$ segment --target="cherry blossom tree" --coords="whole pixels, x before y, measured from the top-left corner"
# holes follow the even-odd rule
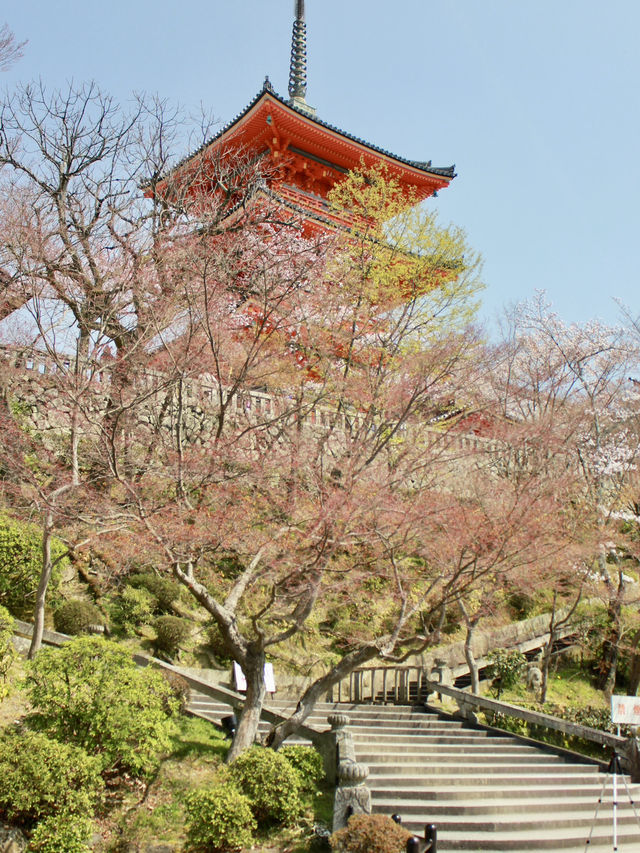
[[[639,349],[624,327],[609,327],[597,320],[582,324],[565,324],[552,310],[541,292],[532,302],[519,306],[511,316],[505,345],[496,361],[500,368],[493,374],[494,388],[503,416],[525,425],[547,423],[547,442],[530,447],[529,455],[548,467],[551,477],[559,471],[573,471],[577,478],[571,507],[578,520],[574,537],[582,543],[586,564],[595,575],[606,599],[610,630],[605,640],[600,684],[607,693],[613,692],[621,631],[621,612],[632,595],[622,564],[616,557],[620,536],[619,515],[623,505],[626,487],[636,468],[638,457],[638,393],[629,378],[638,365]],[[582,566],[582,559],[569,563]]]
[[[413,221],[414,233],[428,235],[429,242],[410,253],[397,219],[408,209],[385,176],[374,174],[366,181],[356,175],[336,200],[365,211],[350,234],[310,241],[295,220],[281,212],[235,230],[231,245],[223,232],[212,238],[206,227],[173,243],[170,264],[181,323],[179,335],[164,338],[154,363],[176,377],[171,405],[138,408],[134,447],[124,445],[119,432],[104,433],[104,456],[129,510],[137,514],[137,539],[191,591],[215,622],[229,652],[246,673],[247,693],[230,759],[253,742],[264,697],[264,665],[267,654],[288,654],[322,612],[328,664],[305,691],[292,718],[269,736],[275,747],[304,721],[318,698],[351,671],[375,657],[396,662],[436,641],[442,621],[461,596],[482,583],[501,584],[509,571],[537,560],[550,538],[543,532],[558,515],[557,494],[536,476],[504,477],[504,458],[512,452],[507,441],[465,446],[454,429],[457,398],[469,405],[483,367],[478,339],[462,325],[475,285],[475,269],[463,266],[461,235]],[[398,239],[389,256],[394,229],[375,231],[388,221],[390,193]],[[201,201],[200,219],[206,222],[206,205]]]
[[[162,197],[156,191],[164,172],[175,159],[174,149],[185,144],[183,115],[157,99],[137,99],[132,109],[125,110],[93,84],[50,93],[42,83],[18,88],[0,109],[0,182],[4,200],[0,208],[0,260],[4,306],[0,336],[9,363],[39,364],[46,373],[35,383],[16,379],[20,371],[13,371],[11,394],[32,396],[28,404],[42,416],[47,409],[55,415],[55,424],[49,423],[39,457],[46,459],[56,452],[60,463],[69,462],[69,475],[62,484],[38,492],[37,501],[46,539],[52,535],[60,501],[88,484],[89,461],[80,458],[79,446],[93,442],[108,429],[126,432],[128,407],[141,396],[148,397],[172,386],[173,376],[154,372],[153,355],[161,335],[173,335],[178,312],[165,271],[171,240],[181,240],[194,200],[187,190],[164,180]],[[229,189],[208,208],[210,230],[263,179],[255,165],[239,157],[233,164],[207,163],[207,180],[218,175]],[[44,617],[44,599],[50,567],[43,551],[42,593],[38,598],[33,652],[37,647]],[[192,179],[198,179],[201,161],[195,157]],[[36,433],[41,424],[32,422],[27,428]],[[19,453],[14,464],[25,470]],[[206,123],[200,130],[204,138],[209,133]]]

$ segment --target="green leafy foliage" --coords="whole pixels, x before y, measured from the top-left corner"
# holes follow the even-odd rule
[[[153,608],[155,613],[170,613],[174,602],[179,598],[182,588],[180,583],[174,579],[158,575],[152,572],[143,572],[145,573],[133,574],[128,578],[127,583],[130,587],[137,589],[144,589],[152,595],[154,603]]]
[[[305,794],[315,790],[324,777],[323,758],[314,747],[301,745],[285,745],[279,750],[279,754],[285,757],[292,766],[298,773],[300,778],[300,791]]]
[[[148,624],[152,621],[155,600],[149,591],[145,589],[126,586],[118,598],[113,609],[113,619],[126,635],[132,635],[138,627]]]
[[[230,784],[225,784],[212,788],[195,790],[186,797],[187,823],[187,834],[190,845],[190,850],[211,853],[215,851],[233,851],[252,846],[256,822],[253,816],[249,799]]]
[[[402,853],[406,847],[406,841],[410,837],[410,833],[400,825],[396,824],[391,818],[384,815],[374,814],[366,815],[360,814],[351,816],[346,827],[334,833],[330,839],[331,849],[337,853]]]
[[[6,820],[29,826],[44,817],[64,812],[71,814],[92,814],[102,794],[103,784],[100,775],[100,762],[77,746],[52,740],[38,732],[8,730],[0,738],[0,815]]]
[[[527,664],[526,658],[519,650],[496,649],[489,653],[487,657],[491,664],[487,668],[487,673],[493,680],[493,688],[495,696],[499,698],[503,690],[511,688],[523,678]]]
[[[506,731],[525,736],[529,733],[529,726],[525,721],[509,715],[488,710],[483,712],[484,718],[487,725]],[[522,701],[519,707],[524,707]],[[537,708],[532,708],[532,710],[537,710]]]
[[[0,606],[0,677],[3,683],[0,683],[0,701],[8,694],[8,688],[4,682],[17,656],[17,653],[13,645],[12,640],[15,622],[6,608]]]
[[[7,608],[15,617],[22,618],[31,616],[42,566],[42,531],[37,525],[19,522],[0,514],[0,604]],[[63,571],[68,565],[68,559],[64,555],[67,549],[59,539],[54,538],[52,542],[52,558],[54,565],[48,591],[49,601],[55,601]]]
[[[88,601],[77,599],[73,599],[66,602],[54,611],[54,625],[57,631],[74,636],[88,633],[93,626],[102,625],[104,620],[99,610],[95,605]]]
[[[154,769],[163,751],[167,748],[172,727],[171,716],[178,707],[170,686],[160,673],[151,668],[141,669],[137,667],[127,651],[113,642],[97,637],[75,638],[60,649],[44,649],[30,665],[27,681],[27,692],[37,714],[33,720],[52,737],[75,744],[100,757],[103,769],[122,770],[143,777]]]
[[[93,822],[85,816],[66,812],[61,812],[50,816],[39,822],[33,832],[27,849],[28,853],[82,853],[90,853],[91,848],[89,844],[93,831]]]
[[[259,823],[291,824],[300,816],[302,809],[299,774],[282,754],[269,749],[257,746],[253,746],[238,757],[230,767],[230,778],[250,800],[253,814]]]
[[[160,616],[154,622],[154,628],[156,632],[156,638],[155,642],[156,648],[170,655],[175,654],[181,645],[188,637],[191,632],[191,625],[189,621],[175,616]]]

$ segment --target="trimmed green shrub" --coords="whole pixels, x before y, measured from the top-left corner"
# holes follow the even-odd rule
[[[77,599],[72,599],[61,605],[54,613],[54,625],[56,630],[62,633],[74,636],[89,633],[92,626],[102,625],[104,621],[103,616],[95,605],[88,601]]]
[[[225,644],[221,631],[217,623],[212,621],[207,626],[206,631],[208,644],[216,659],[221,665],[229,665],[233,659]]]
[[[301,792],[308,793],[315,790],[324,777],[323,758],[314,747],[301,745],[285,745],[279,750],[279,754],[285,757],[288,761],[299,774]]]
[[[90,819],[81,815],[61,812],[44,819],[38,823],[34,830],[27,848],[28,853],[82,853],[91,853],[92,848],[88,845],[93,833],[93,824]]]
[[[72,814],[92,814],[102,794],[103,784],[100,775],[100,762],[79,747],[52,740],[38,732],[9,730],[0,735],[0,815],[6,820],[26,826],[30,826],[40,819],[63,811]]]
[[[238,757],[229,768],[230,777],[250,800],[253,814],[259,823],[292,824],[302,813],[302,804],[300,798],[300,779],[298,773],[283,755],[270,749],[258,746],[252,746]]]
[[[178,708],[167,680],[153,668],[138,669],[127,650],[116,643],[99,637],[79,637],[57,649],[43,649],[29,667],[26,685],[29,698],[36,712],[32,720],[52,737],[81,746],[88,752],[99,756],[104,770],[122,770],[143,777],[155,768],[163,751],[168,748],[173,725],[170,717]]]
[[[121,628],[125,634],[130,635],[134,633],[136,628],[151,623],[155,602],[154,597],[145,589],[126,586],[120,595],[113,609],[113,619]]]
[[[154,622],[154,628],[156,632],[156,637],[155,644],[156,648],[170,655],[175,654],[180,646],[188,637],[191,632],[191,623],[187,620],[174,616],[160,616]]]
[[[506,602],[508,608],[512,619],[517,620],[523,620],[533,615],[536,607],[536,601],[534,596],[522,591],[514,590],[507,595]]]
[[[187,826],[187,835],[191,850],[204,852],[231,851],[251,847],[253,843],[253,834],[257,827],[251,809],[249,799],[232,785],[226,784],[214,788],[194,790],[186,796]]]
[[[133,574],[127,579],[127,583],[130,587],[138,589],[142,588],[147,590],[153,596],[154,602],[154,611],[158,613],[170,613],[174,602],[179,598],[182,588],[181,584],[176,579],[158,575],[152,572],[143,572],[145,573]]]
[[[32,616],[38,584],[42,567],[42,531],[36,524],[18,522],[0,514],[0,605],[4,606],[18,619]],[[50,603],[55,602],[62,573],[69,566],[68,558],[61,556],[66,553],[66,546],[55,537],[52,542],[52,558],[54,565],[48,589],[48,598]]]
[[[4,682],[17,656],[17,653],[12,643],[15,621],[11,616],[6,608],[0,606],[0,678]],[[6,684],[0,684],[0,700],[9,693]]]
[[[411,835],[408,831],[387,816],[378,814],[358,814],[350,817],[346,827],[334,833],[330,838],[331,849],[337,853],[402,853],[406,848],[406,841]]]

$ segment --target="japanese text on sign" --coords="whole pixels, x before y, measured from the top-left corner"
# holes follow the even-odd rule
[[[612,722],[616,724],[624,724],[634,726],[640,726],[640,697],[613,695],[611,698],[611,706]]]

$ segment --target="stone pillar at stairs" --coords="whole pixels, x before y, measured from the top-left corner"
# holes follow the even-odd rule
[[[371,814],[371,793],[366,784],[369,773],[369,767],[356,761],[355,750],[351,734],[347,729],[349,718],[342,714],[333,714],[328,717],[335,746],[336,768],[336,787],[334,799],[333,832],[346,826],[348,818],[353,814]]]

